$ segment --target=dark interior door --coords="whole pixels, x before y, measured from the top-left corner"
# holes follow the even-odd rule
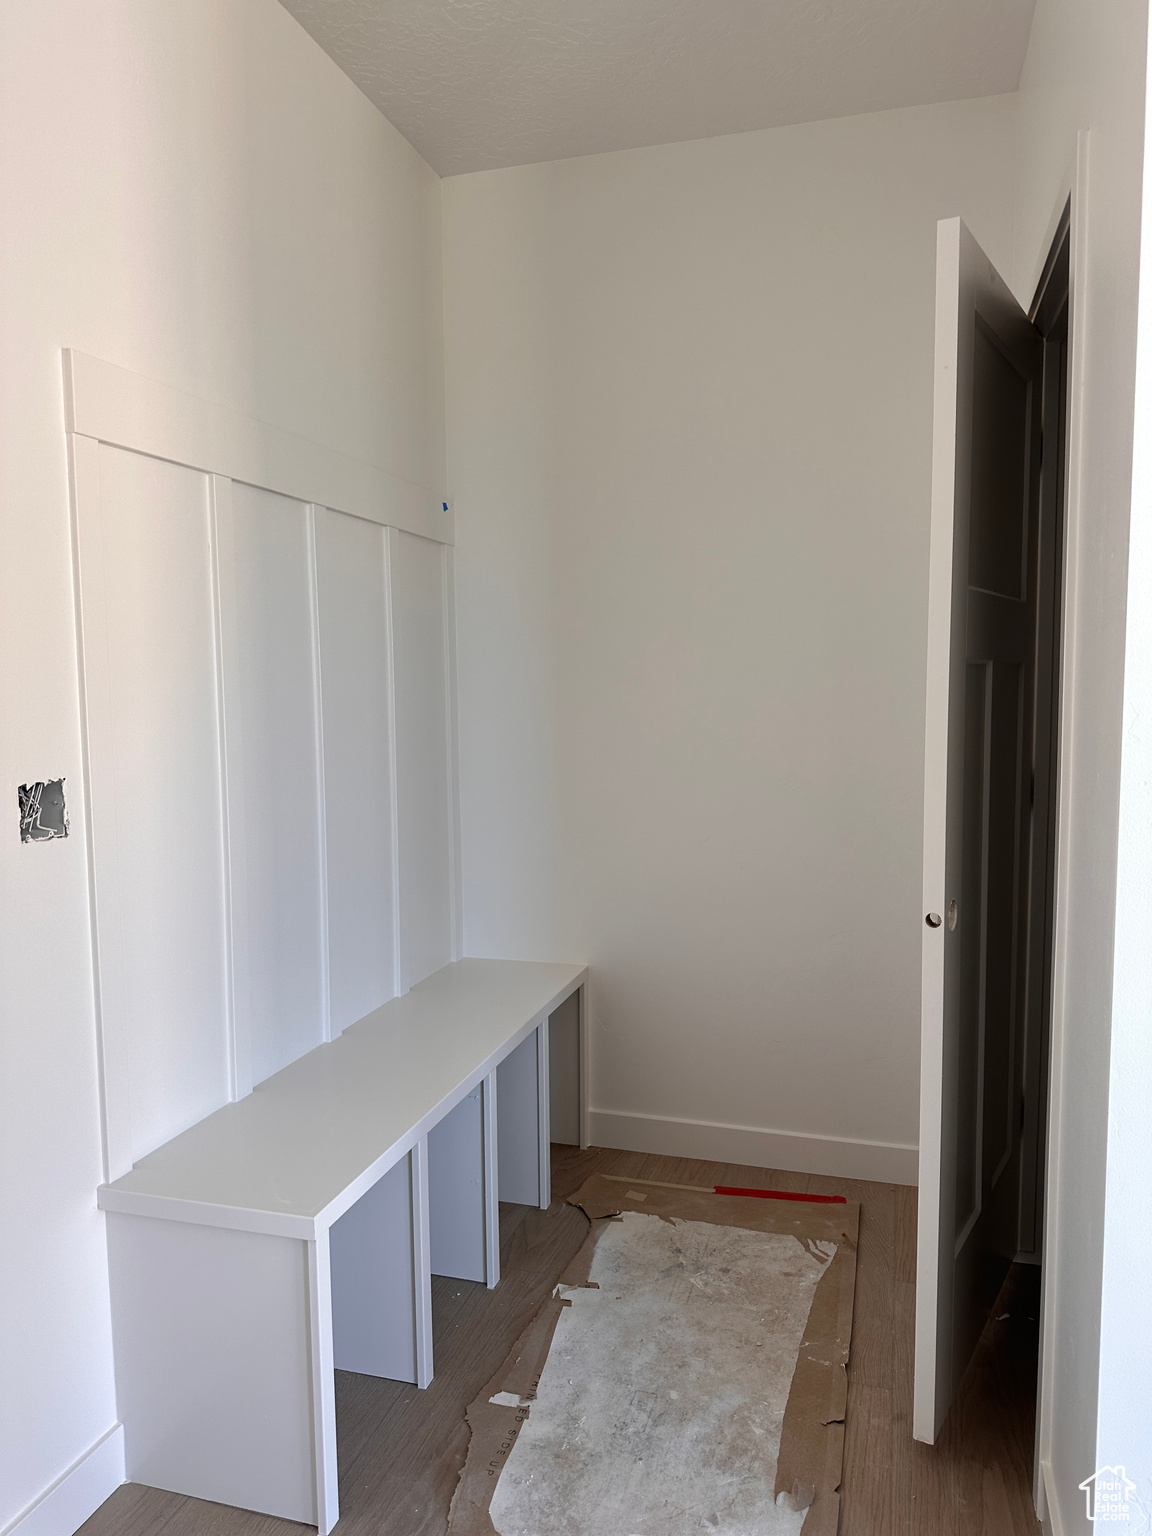
[[[926,713],[921,1125],[914,1434],[933,1442],[1017,1245],[1020,1195],[1021,1109],[1027,991],[1043,348],[1039,335],[974,239],[957,219],[939,227],[932,532]]]

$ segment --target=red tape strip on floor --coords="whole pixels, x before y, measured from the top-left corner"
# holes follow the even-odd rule
[[[720,1186],[714,1186],[714,1194],[723,1195],[785,1200],[815,1203],[847,1203],[846,1197],[839,1195],[814,1194],[786,1191]]]

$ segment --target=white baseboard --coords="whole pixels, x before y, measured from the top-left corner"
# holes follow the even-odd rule
[[[817,1136],[675,1118],[592,1109],[590,1113],[590,1140],[595,1146],[750,1165],[769,1168],[915,1186],[918,1181],[918,1149],[912,1146]]]
[[[71,1536],[125,1480],[125,1455],[123,1426],[118,1423],[111,1428],[48,1488],[0,1532],[0,1536]]]
[[[1061,1516],[1060,1507],[1055,1493],[1054,1480],[1051,1464],[1047,1461],[1041,1461],[1041,1476],[1045,1507],[1041,1516],[1042,1528],[1046,1536],[1065,1536],[1065,1526]]]

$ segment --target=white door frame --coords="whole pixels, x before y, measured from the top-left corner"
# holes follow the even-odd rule
[[[1077,676],[1079,593],[1084,531],[1082,496],[1086,316],[1083,293],[1087,259],[1089,132],[1079,131],[1075,159],[1065,174],[1024,302],[1029,304],[1040,280],[1066,205],[1070,203],[1066,464],[1065,469],[1064,548],[1060,595],[1059,714],[1056,747],[1056,838],[1047,1124],[1044,1169],[1045,1186],[1040,1345],[1033,1494],[1037,1513],[1043,1521],[1049,1516],[1046,1483],[1051,1483],[1051,1452],[1056,1238],[1059,1218],[1066,1013],[1072,793],[1078,696]],[[929,804],[943,794],[947,744],[947,665],[940,667],[941,646],[947,657],[950,635],[946,623],[939,633],[928,632],[928,690],[925,725],[926,757],[938,770],[925,778],[925,826]],[[946,489],[950,507],[952,462],[934,442],[934,474],[949,479],[948,487],[933,485],[934,508]],[[922,1096],[921,1112],[939,1125],[942,1062],[936,1061],[927,1077],[937,1085],[936,1101]],[[942,978],[922,975],[922,1007],[943,1008]],[[930,592],[942,583],[951,588],[951,543],[929,574]],[[944,835],[943,804],[933,821]],[[935,1347],[935,1340],[917,1338],[917,1347]],[[932,1417],[928,1405],[921,1405],[921,1416]],[[918,1286],[930,1278],[917,1273]],[[946,611],[939,602],[929,612]],[[943,869],[943,845],[937,861]],[[945,414],[954,423],[955,410]]]
[[[1045,1188],[1038,1392],[1033,1491],[1037,1514],[1045,1523],[1050,1518],[1047,1485],[1051,1484],[1051,1423],[1055,1384],[1053,1374],[1056,1239],[1061,1202],[1058,1197],[1062,1162],[1062,1110],[1065,1099],[1064,1056],[1067,1017],[1066,1012],[1072,798],[1069,787],[1073,776],[1078,698],[1077,676],[1079,593],[1084,531],[1082,480],[1087,315],[1083,300],[1087,259],[1090,134],[1086,129],[1078,133],[1075,161],[1066,173],[1032,282],[1032,292],[1038,284],[1065,204],[1070,201],[1068,341],[1064,551],[1061,600],[1059,721],[1056,774],[1056,837],[1051,1010],[1049,1045],[1048,1118],[1044,1168]]]

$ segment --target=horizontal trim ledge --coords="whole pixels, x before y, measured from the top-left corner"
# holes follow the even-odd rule
[[[70,433],[268,490],[447,544],[454,544],[454,519],[443,495],[398,477],[386,470],[137,373],[71,349],[63,349],[66,428]]]
[[[590,1136],[593,1146],[741,1164],[778,1170],[915,1186],[918,1181],[918,1148],[910,1146],[792,1132],[593,1108],[590,1112]]]

